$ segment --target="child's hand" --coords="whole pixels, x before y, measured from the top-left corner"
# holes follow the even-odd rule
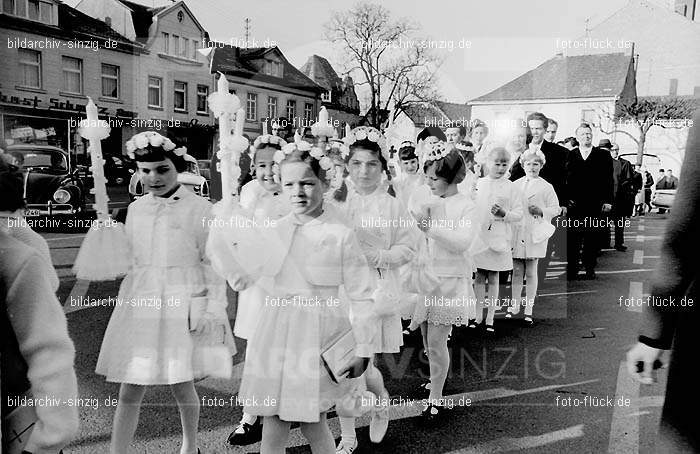
[[[504,209],[497,204],[494,204],[491,209],[491,214],[498,217],[505,217],[506,213]]]
[[[363,374],[367,367],[369,363],[369,358],[359,357],[355,357],[350,363],[350,365],[344,370],[340,372],[343,377],[347,372],[347,378],[355,378],[359,377]]]
[[[543,212],[538,206],[534,205],[530,205],[528,208],[529,212],[532,216],[536,216],[541,217],[543,216]]]

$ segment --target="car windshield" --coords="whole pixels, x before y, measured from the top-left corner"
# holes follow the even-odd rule
[[[185,172],[191,173],[197,175],[199,175],[198,167],[196,163],[190,161],[186,161],[186,165],[184,171]]]
[[[66,159],[64,154],[58,151],[50,150],[22,150],[21,152],[24,156],[24,160],[23,167],[44,167],[56,170],[67,171],[68,167]]]

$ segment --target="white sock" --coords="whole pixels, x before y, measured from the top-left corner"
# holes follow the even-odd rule
[[[251,425],[255,423],[257,419],[257,416],[248,414],[244,412],[241,419],[241,423],[246,423]]]
[[[355,417],[339,417],[341,429],[341,441],[347,441],[352,443],[356,440],[355,421]]]

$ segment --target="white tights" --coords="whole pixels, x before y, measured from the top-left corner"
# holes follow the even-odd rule
[[[521,304],[525,307],[525,316],[532,316],[533,306],[538,284],[537,271],[538,259],[515,259],[514,257],[513,262],[514,266],[512,280],[512,305],[509,311],[515,314],[519,313]],[[523,305],[522,297],[523,277],[526,279],[526,298]]]
[[[277,416],[265,416],[263,422],[262,442],[260,450],[261,454],[284,454],[291,424],[290,422],[283,421]],[[327,454],[335,452],[335,443],[327,423],[326,413],[321,413],[319,422],[313,423],[300,423],[300,430],[309,443],[313,454]]]

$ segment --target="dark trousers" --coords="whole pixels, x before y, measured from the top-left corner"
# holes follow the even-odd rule
[[[538,260],[537,272],[538,282],[538,288],[542,286],[544,282],[546,275],[546,271],[550,262],[555,242],[553,241],[554,237],[551,237],[548,242],[546,252],[544,257]]]
[[[626,221],[626,217],[613,214],[609,219],[614,225],[614,245],[615,247],[624,245],[624,226]],[[609,247],[611,243],[611,233],[610,228],[605,228],[602,232],[602,245]]]
[[[579,259],[582,258],[584,267],[587,272],[593,272],[597,263],[597,258],[600,248],[601,229],[587,228],[577,228],[573,227],[568,230],[567,255],[567,275],[577,275],[579,268]]]

